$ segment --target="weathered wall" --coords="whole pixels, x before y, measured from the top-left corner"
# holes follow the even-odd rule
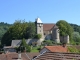
[[[63,44],[63,42],[68,43],[69,43],[69,35],[65,36],[60,36],[60,40]]]

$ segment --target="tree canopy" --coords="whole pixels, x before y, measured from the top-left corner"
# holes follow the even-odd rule
[[[32,22],[27,22],[19,20],[18,20],[15,22],[14,23],[7,31],[3,36],[1,42],[3,44],[7,45],[11,45],[12,40],[16,39],[14,40],[18,39],[22,39],[25,38],[26,39],[34,37],[32,36],[35,35],[35,24]]]
[[[70,25],[69,23],[64,20],[60,20],[55,24],[59,27],[60,31],[60,36],[64,36],[69,35],[70,37],[71,40],[72,38],[72,34],[74,30],[73,29]]]
[[[0,41],[2,37],[9,28],[9,27],[12,25],[7,23],[1,22],[0,23]]]

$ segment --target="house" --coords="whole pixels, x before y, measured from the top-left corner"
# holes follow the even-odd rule
[[[65,53],[69,52],[67,47],[65,46],[47,46],[43,47],[40,51],[40,55],[41,54],[45,52],[67,52]]]
[[[80,53],[69,53],[57,52],[46,52],[42,54],[41,54],[31,60],[80,60]]]
[[[14,47],[10,46],[4,46],[3,48],[5,53],[14,52],[16,52],[16,49]]]

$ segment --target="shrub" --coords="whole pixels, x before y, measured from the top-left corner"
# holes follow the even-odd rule
[[[18,49],[19,52],[21,49],[21,52],[27,51],[25,52],[30,52],[31,50],[30,46],[27,44],[26,43],[25,39],[23,39]]]
[[[39,39],[43,36],[40,34],[36,34],[34,38]]]
[[[73,53],[79,53],[79,51],[74,47],[68,47],[68,50]]]

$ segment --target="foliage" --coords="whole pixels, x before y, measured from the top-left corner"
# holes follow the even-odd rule
[[[68,46],[69,53],[70,52],[75,53],[79,53],[79,50],[74,47],[72,47]]]
[[[9,45],[10,47],[12,40],[21,39],[25,38],[25,39],[33,37],[34,34],[35,36],[35,24],[32,22],[27,22],[19,20],[18,20],[15,22],[14,23],[7,31],[3,36],[1,40],[1,43],[4,44]]]
[[[79,32],[80,35],[80,26],[76,24],[70,24],[73,28],[75,32]]]
[[[27,45],[25,39],[23,39],[19,47],[19,50],[21,50],[21,52],[27,51],[25,52],[30,52],[31,50],[30,46],[28,46],[28,43]]]
[[[36,34],[34,38],[39,39],[42,37],[41,34]]]
[[[12,25],[7,23],[1,22],[0,23],[0,41],[2,37],[9,28],[9,27]]]
[[[59,27],[60,31],[60,36],[64,36],[69,35],[71,40],[72,38],[73,28],[71,27],[69,23],[64,20],[61,20],[59,21],[55,24]]]
[[[74,32],[73,35],[73,40],[77,46],[78,45],[80,44],[80,36],[79,32]]]
[[[31,22],[30,23],[29,21],[28,26],[26,29],[26,37],[29,38],[33,38],[35,36],[36,32],[36,30],[35,23]]]
[[[43,49],[43,46],[35,46],[37,47],[32,47],[31,52],[39,52],[42,47]]]
[[[43,43],[43,45],[49,45],[47,46],[53,45],[53,41],[49,40],[44,40]]]

